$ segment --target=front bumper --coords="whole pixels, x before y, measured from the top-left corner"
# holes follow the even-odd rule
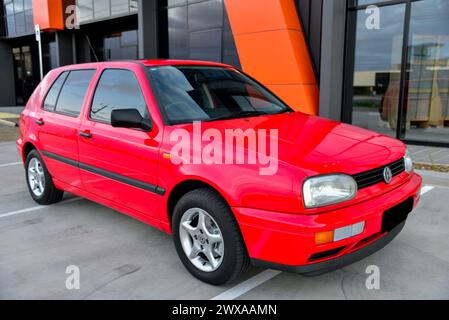
[[[406,222],[399,223],[393,230],[384,231],[382,225],[384,213],[390,209],[408,200],[412,201],[412,207],[416,206],[420,198],[422,178],[414,173],[407,182],[394,190],[382,195],[352,206],[318,215],[287,214],[246,208],[232,208],[240,226],[252,263],[257,266],[302,273],[320,273],[340,268],[370,255],[386,246],[390,242],[400,233]],[[318,246],[315,242],[315,233],[328,231],[358,223],[365,220],[365,228],[363,233],[347,239]]]

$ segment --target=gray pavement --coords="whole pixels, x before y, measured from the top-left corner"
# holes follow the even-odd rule
[[[0,112],[2,113],[6,113],[19,114],[23,111],[24,107],[25,106],[0,106]]]
[[[408,147],[413,158],[415,162],[427,164],[435,164],[449,166],[449,148],[430,147],[422,146],[409,145]]]
[[[23,167],[14,163],[20,161],[13,143],[0,143],[0,299],[210,299],[225,292],[231,292],[232,297],[238,299],[449,299],[449,184],[449,174],[423,172],[425,184],[436,187],[423,196],[421,204],[410,218],[402,234],[383,250],[355,264],[329,274],[311,278],[282,272],[257,286],[253,280],[268,271],[254,269],[236,284],[220,287],[215,287],[204,284],[190,276],[179,261],[169,236],[117,212],[86,200],[67,195],[66,202],[43,208],[37,206],[31,199],[26,188]],[[81,290],[67,290],[65,284],[67,276],[65,272],[68,265],[77,265],[81,271]],[[368,290],[365,285],[367,277],[366,268],[374,264],[380,268],[380,290]]]

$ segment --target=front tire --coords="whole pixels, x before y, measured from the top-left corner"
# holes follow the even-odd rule
[[[28,154],[25,165],[27,186],[34,201],[41,205],[50,205],[59,202],[63,199],[64,192],[56,188],[50,175],[38,151],[35,149]]]
[[[213,285],[220,285],[234,281],[248,269],[249,260],[243,240],[237,223],[227,203],[213,190],[205,188],[192,191],[181,198],[174,209],[173,220],[173,231],[175,247],[182,262],[191,274],[200,280]]]

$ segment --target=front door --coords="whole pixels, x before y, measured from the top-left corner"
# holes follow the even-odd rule
[[[115,128],[110,125],[112,109],[137,109],[143,117],[150,117],[147,105],[141,88],[146,80],[139,80],[135,72],[141,67],[136,64],[136,69],[105,69],[99,78],[88,115],[82,123],[79,147],[81,175],[84,187],[89,192],[118,204],[137,211],[146,217],[158,220],[157,201],[163,191],[157,185],[157,166],[160,144],[151,137],[153,133],[140,130],[124,128]]]

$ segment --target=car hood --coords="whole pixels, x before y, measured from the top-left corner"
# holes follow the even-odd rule
[[[202,123],[202,131],[209,129],[218,129],[224,135],[226,129],[254,129],[260,134],[265,132],[272,139],[278,139],[278,158],[280,162],[306,170],[311,174],[322,174],[339,172],[350,174],[356,174],[394,162],[404,156],[406,146],[398,140],[370,131],[350,125],[296,112],[284,114]]]

